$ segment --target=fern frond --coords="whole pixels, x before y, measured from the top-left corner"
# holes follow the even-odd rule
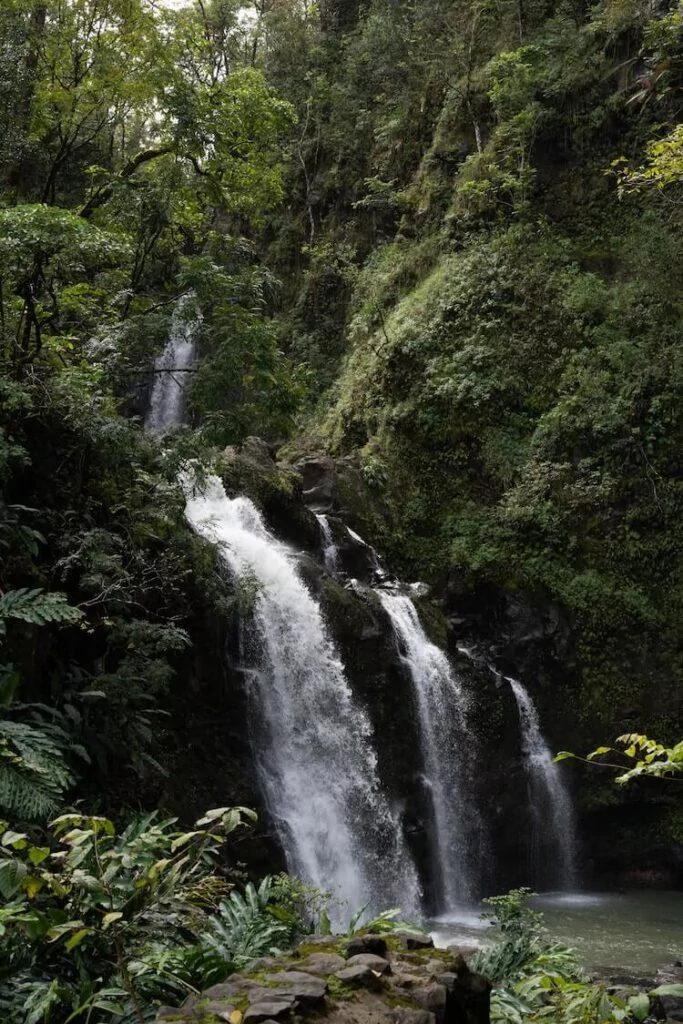
[[[40,588],[22,588],[8,591],[0,597],[0,635],[6,632],[5,621],[10,618],[17,619],[36,625],[44,625],[48,623],[72,623],[78,621],[83,615],[82,611],[69,604],[65,595],[60,592],[45,592]]]
[[[73,779],[65,760],[63,749],[47,727],[41,728],[5,719],[0,721],[0,807],[21,820],[35,820],[49,816],[59,808],[64,793],[72,783]]]
[[[276,953],[287,946],[289,938],[289,928],[269,914],[268,908],[272,879],[268,876],[257,890],[251,882],[247,885],[244,894],[234,891],[219,906],[218,913],[208,921],[208,927],[204,937],[204,943],[228,961],[239,963],[267,954]]]
[[[73,1001],[74,992],[68,984],[54,979],[37,979],[26,971],[12,976],[0,984],[0,1011],[2,1011],[2,1020],[10,1024],[41,1024],[51,1018],[53,1013],[57,1008],[70,1006]]]

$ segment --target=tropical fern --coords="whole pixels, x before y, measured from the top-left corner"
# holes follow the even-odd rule
[[[275,919],[267,910],[271,892],[272,878],[267,875],[257,890],[252,883],[248,884],[243,894],[233,891],[228,899],[220,904],[217,915],[209,920],[204,942],[227,960],[238,966],[265,954],[279,954],[288,943],[289,933],[288,927]]]
[[[6,634],[6,620],[11,618],[37,625],[44,625],[52,622],[61,623],[72,623],[77,621],[83,616],[81,610],[69,604],[65,595],[60,592],[45,593],[41,588],[21,588],[5,592],[0,598],[0,635]]]
[[[52,814],[59,808],[64,793],[72,783],[72,776],[67,766],[59,732],[48,725],[39,727],[7,719],[0,719],[0,808],[21,820],[34,820],[44,818]]]
[[[41,1024],[50,1019],[53,1011],[60,1007],[69,1007],[73,1000],[73,994],[69,986],[54,979],[36,979],[30,972],[26,971],[9,978],[0,984],[0,1011],[3,1020],[10,1024]]]
[[[523,973],[533,962],[539,951],[535,936],[531,934],[519,934],[503,938],[501,942],[479,950],[472,961],[472,969],[478,973],[482,974],[495,984],[512,977],[516,977]]]
[[[353,935],[358,933],[389,934],[399,931],[405,933],[422,934],[422,929],[407,921],[400,919],[400,908],[392,908],[383,911],[370,920],[363,920],[367,909],[367,904],[354,913],[349,922],[346,934]]]

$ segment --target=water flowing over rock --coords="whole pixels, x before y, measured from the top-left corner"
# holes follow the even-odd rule
[[[378,595],[390,619],[400,648],[413,681],[419,719],[425,778],[433,803],[435,871],[441,882],[443,911],[453,910],[457,904],[468,901],[475,895],[477,887],[474,865],[474,847],[478,833],[476,817],[467,797],[467,781],[464,766],[467,758],[472,756],[472,739],[468,734],[464,718],[465,704],[462,691],[444,652],[428,640],[413,602],[405,595],[378,590]]]
[[[257,767],[267,806],[280,834],[290,870],[323,889],[330,890],[354,910],[367,903],[376,910],[399,904],[407,915],[418,912],[420,887],[395,814],[380,789],[369,720],[352,696],[339,656],[330,640],[319,607],[299,577],[293,552],[270,534],[254,504],[244,497],[229,499],[219,478],[211,476],[200,486],[186,474],[187,518],[195,531],[216,545],[240,585],[252,595],[253,613],[243,624],[244,659],[250,668],[253,737]]]
[[[145,429],[152,433],[161,434],[181,424],[185,413],[185,398],[188,381],[196,360],[196,344],[195,340],[198,318],[193,296],[188,296],[177,304],[173,315],[169,339],[161,355],[156,359],[154,364],[155,376],[148,412],[145,421]]]
[[[575,823],[571,799],[561,777],[559,766],[553,762],[552,755],[542,734],[537,710],[529,694],[520,682],[509,677],[504,677],[512,688],[519,712],[523,752],[529,781],[529,798],[533,832],[531,849],[534,880],[541,879],[569,891],[577,887]]]
[[[327,516],[319,513],[316,517],[320,526],[323,543],[323,556],[325,565],[329,572],[334,574],[337,570],[338,566],[338,551]]]

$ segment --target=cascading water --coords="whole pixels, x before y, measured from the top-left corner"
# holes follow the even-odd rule
[[[322,514],[317,514],[316,516],[321,532],[323,544],[322,546],[324,563],[329,572],[333,574],[337,572],[338,566],[338,551],[327,516]]]
[[[199,487],[188,475],[184,481],[187,498],[186,515],[194,530],[215,544],[236,577],[253,581],[254,599],[251,651],[256,670],[252,673],[251,698],[257,723],[255,739],[258,773],[269,811],[277,825],[291,871],[324,890],[330,890],[354,909],[368,903],[376,910],[399,904],[407,915],[418,911],[420,894],[416,873],[402,836],[398,820],[380,790],[369,720],[353,699],[339,657],[326,632],[320,608],[299,578],[293,553],[268,532],[256,507],[246,498],[228,499],[219,478],[211,476]]]
[[[278,828],[290,870],[355,908],[367,904],[375,910],[395,902],[407,915],[419,914],[420,891],[415,868],[405,846],[398,817],[389,806],[380,788],[369,720],[353,698],[336,651],[328,637],[319,607],[299,578],[293,553],[269,533],[255,507],[247,498],[228,499],[219,479],[211,476],[199,487],[190,471],[181,478],[187,497],[186,515],[194,530],[214,543],[237,578],[246,578],[254,587],[253,621],[242,629],[252,667],[245,674],[250,680],[257,767],[266,804]],[[442,910],[448,912],[475,895],[474,853],[484,845],[480,818],[468,800],[465,764],[472,745],[465,723],[463,693],[444,653],[427,639],[412,600],[396,590],[373,548],[347,527],[349,538],[368,552],[370,575],[392,624],[397,643],[412,678],[418,711],[425,782],[432,802],[435,876],[441,884]],[[534,827],[534,851],[539,865],[552,844],[552,861],[559,863],[562,887],[571,889],[576,881],[572,804],[540,730],[537,711],[522,684],[509,678],[519,711]],[[177,304],[166,349],[155,363],[156,375],[145,428],[161,435],[183,422],[187,382],[196,360],[195,334],[200,315],[190,295]],[[341,557],[327,516],[317,515],[327,571],[338,573]],[[476,661],[473,651],[463,648],[462,653]]]
[[[457,905],[469,901],[475,894],[474,866],[472,862],[472,847],[480,830],[466,793],[466,781],[463,765],[464,758],[471,754],[472,742],[465,725],[463,693],[452,671],[445,653],[428,640],[413,602],[405,595],[377,590],[379,598],[391,621],[401,652],[412,678],[418,711],[425,778],[432,798],[435,837],[436,872],[441,878],[443,911],[454,911]]]
[[[196,356],[195,334],[199,318],[193,294],[178,301],[172,318],[169,339],[163,351],[154,364],[155,378],[150,399],[149,409],[145,421],[145,429],[152,433],[161,434],[182,423],[185,410],[185,396],[188,378],[195,364]]]
[[[520,682],[509,677],[504,677],[511,687],[517,704],[520,720],[523,753],[529,780],[530,806],[533,826],[532,845],[532,867],[537,878],[548,878],[547,866],[558,865],[555,874],[562,889],[569,890],[577,887],[576,848],[574,816],[570,796],[563,782],[558,765],[554,763],[548,746],[542,734],[537,710],[529,694]],[[552,853],[550,858],[544,856],[544,850]]]

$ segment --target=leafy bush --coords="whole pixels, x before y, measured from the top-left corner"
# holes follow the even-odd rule
[[[577,957],[571,949],[552,942],[543,925],[542,915],[530,909],[529,901],[533,893],[524,887],[484,901],[494,909],[487,915],[498,928],[501,938],[490,947],[481,949],[471,961],[472,969],[481,973],[494,983],[491,998],[491,1017],[493,1021],[503,1021],[514,1024],[551,1019],[560,1024],[617,1024],[627,1020],[643,1021],[650,1013],[651,997],[663,994],[683,994],[683,985],[662,986],[649,993],[638,993],[624,999],[609,994],[604,985],[587,983]]]
[[[44,845],[35,845],[28,834],[3,827],[0,837],[0,889],[7,902],[0,913],[0,946],[4,965],[0,972],[0,1003],[10,1024],[32,1024],[38,1020],[98,1022],[108,1020],[112,1015],[140,1021],[151,1017],[159,1001],[179,1000],[202,985],[227,976],[232,964],[200,945],[210,915],[229,887],[217,872],[219,848],[226,836],[256,819],[254,813],[243,808],[221,808],[208,812],[190,832],[178,832],[175,819],[159,820],[156,812],[135,821],[118,835],[111,820],[75,813],[63,814],[50,824]]]
[[[422,931],[412,924],[399,918],[401,912],[399,908],[388,909],[371,918],[366,919],[367,906],[364,906],[354,913],[344,934],[353,935],[360,933],[380,934],[390,934],[398,931],[418,933]]]
[[[242,893],[231,891],[229,898],[221,902],[216,915],[209,920],[203,942],[236,968],[261,955],[276,955],[286,948],[290,933],[289,928],[268,912],[271,898],[272,882],[271,876],[266,876],[257,888],[250,882]]]
[[[484,948],[477,953],[472,963],[472,968],[483,974],[496,984],[536,974],[542,970],[568,978],[580,979],[581,974],[577,958],[571,950],[551,943],[543,926],[542,915],[530,909],[528,902],[532,894],[530,890],[523,888],[510,891],[507,895],[488,898],[485,902],[493,908],[488,916],[503,934],[501,940],[489,948]]]
[[[43,705],[23,705],[13,700],[21,677],[12,664],[0,665],[0,812],[11,815],[16,822],[43,820],[58,809],[65,793],[73,785],[74,777],[68,762],[70,753],[76,753],[88,761],[86,750],[71,741],[64,719],[58,712]],[[71,612],[78,611],[67,605]]]

